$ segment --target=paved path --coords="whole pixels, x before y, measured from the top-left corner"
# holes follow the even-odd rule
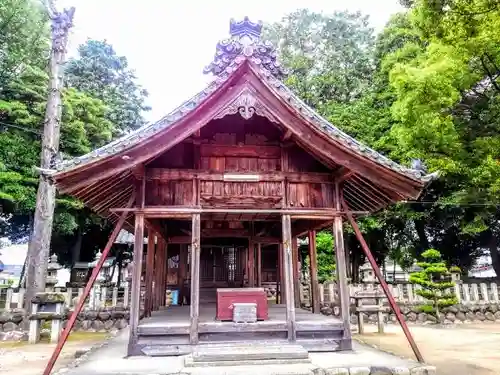
[[[411,331],[426,361],[431,364],[437,366],[437,375],[500,375],[500,323],[471,323],[451,327],[440,328],[429,326],[410,326]],[[400,327],[392,325],[386,326],[386,334],[382,335],[375,334],[376,326],[366,326],[369,333],[358,337],[363,341],[398,355],[414,359],[413,353]]]
[[[311,375],[314,368],[349,367],[358,366],[363,367],[378,366],[411,368],[417,366],[415,362],[402,359],[363,345],[356,344],[355,352],[347,353],[314,353],[310,355],[313,364],[243,366],[195,368],[184,367],[184,357],[136,357],[124,358],[128,341],[128,330],[123,330],[120,334],[103,347],[90,354],[86,361],[64,373],[64,375],[142,375],[159,374],[166,375],[170,374],[209,375],[215,374],[238,375],[258,374],[263,375],[273,374],[278,375]]]

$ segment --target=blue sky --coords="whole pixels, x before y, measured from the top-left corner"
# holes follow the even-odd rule
[[[202,68],[211,61],[217,41],[228,36],[229,21],[231,18],[240,19],[248,15],[252,21],[260,20],[270,22],[279,20],[285,14],[300,8],[307,8],[328,13],[338,10],[361,11],[370,16],[373,27],[380,30],[391,15],[401,9],[397,0],[351,0],[347,1],[333,0],[263,0],[241,1],[216,0],[206,1],[140,0],[54,0],[59,8],[71,5],[76,7],[75,22],[70,41],[70,53],[74,54],[77,46],[88,38],[105,39],[113,45],[118,53],[127,57],[131,67],[135,69],[140,82],[150,93],[149,104],[153,109],[146,117],[152,121],[158,119],[203,88],[209,78],[202,74]]]

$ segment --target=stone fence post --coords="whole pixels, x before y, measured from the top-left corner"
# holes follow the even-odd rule
[[[51,327],[50,342],[54,344],[58,342],[62,327],[62,322],[64,317],[65,295],[61,293],[46,292],[44,293],[37,293],[35,297],[31,300],[32,306],[32,315],[28,318],[30,319],[29,334],[29,344],[36,344],[40,339],[40,326],[42,321],[51,321]]]

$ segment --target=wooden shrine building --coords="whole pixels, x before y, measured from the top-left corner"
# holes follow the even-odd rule
[[[193,346],[223,341],[279,340],[297,342],[312,351],[351,349],[345,251],[343,247],[342,223],[347,214],[357,216],[374,212],[396,201],[417,198],[432,176],[401,166],[352,138],[325,120],[282,83],[286,73],[278,62],[273,44],[260,40],[262,24],[251,23],[247,18],[240,22],[230,21],[230,38],[217,43],[215,59],[204,70],[215,77],[206,88],[159,121],[145,126],[88,154],[61,163],[51,176],[61,194],[69,194],[79,199],[100,215],[134,233],[135,239],[131,305],[129,355],[169,355],[189,352]],[[315,231],[327,227],[334,228],[341,319],[322,316],[319,311],[315,247]],[[265,301],[263,318],[253,324],[216,320],[216,301],[220,290],[232,293],[232,303],[238,302],[238,291],[259,294],[262,284],[273,281],[277,287],[277,300]],[[301,236],[309,236],[313,305],[313,312],[301,309],[298,303],[298,261],[297,238]],[[180,305],[165,307],[166,287],[180,290]]]

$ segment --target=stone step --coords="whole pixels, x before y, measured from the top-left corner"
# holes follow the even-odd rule
[[[256,344],[230,345],[226,344],[205,346],[203,345],[199,346],[193,350],[192,357],[193,362],[233,362],[238,363],[244,361],[290,360],[307,361],[309,360],[308,352],[300,345],[286,344],[254,343]]]
[[[311,363],[310,359],[272,359],[260,360],[248,359],[235,361],[231,360],[203,361],[194,361],[192,354],[185,357],[184,364],[186,368],[207,367],[229,367],[256,366],[283,365],[302,365]]]

